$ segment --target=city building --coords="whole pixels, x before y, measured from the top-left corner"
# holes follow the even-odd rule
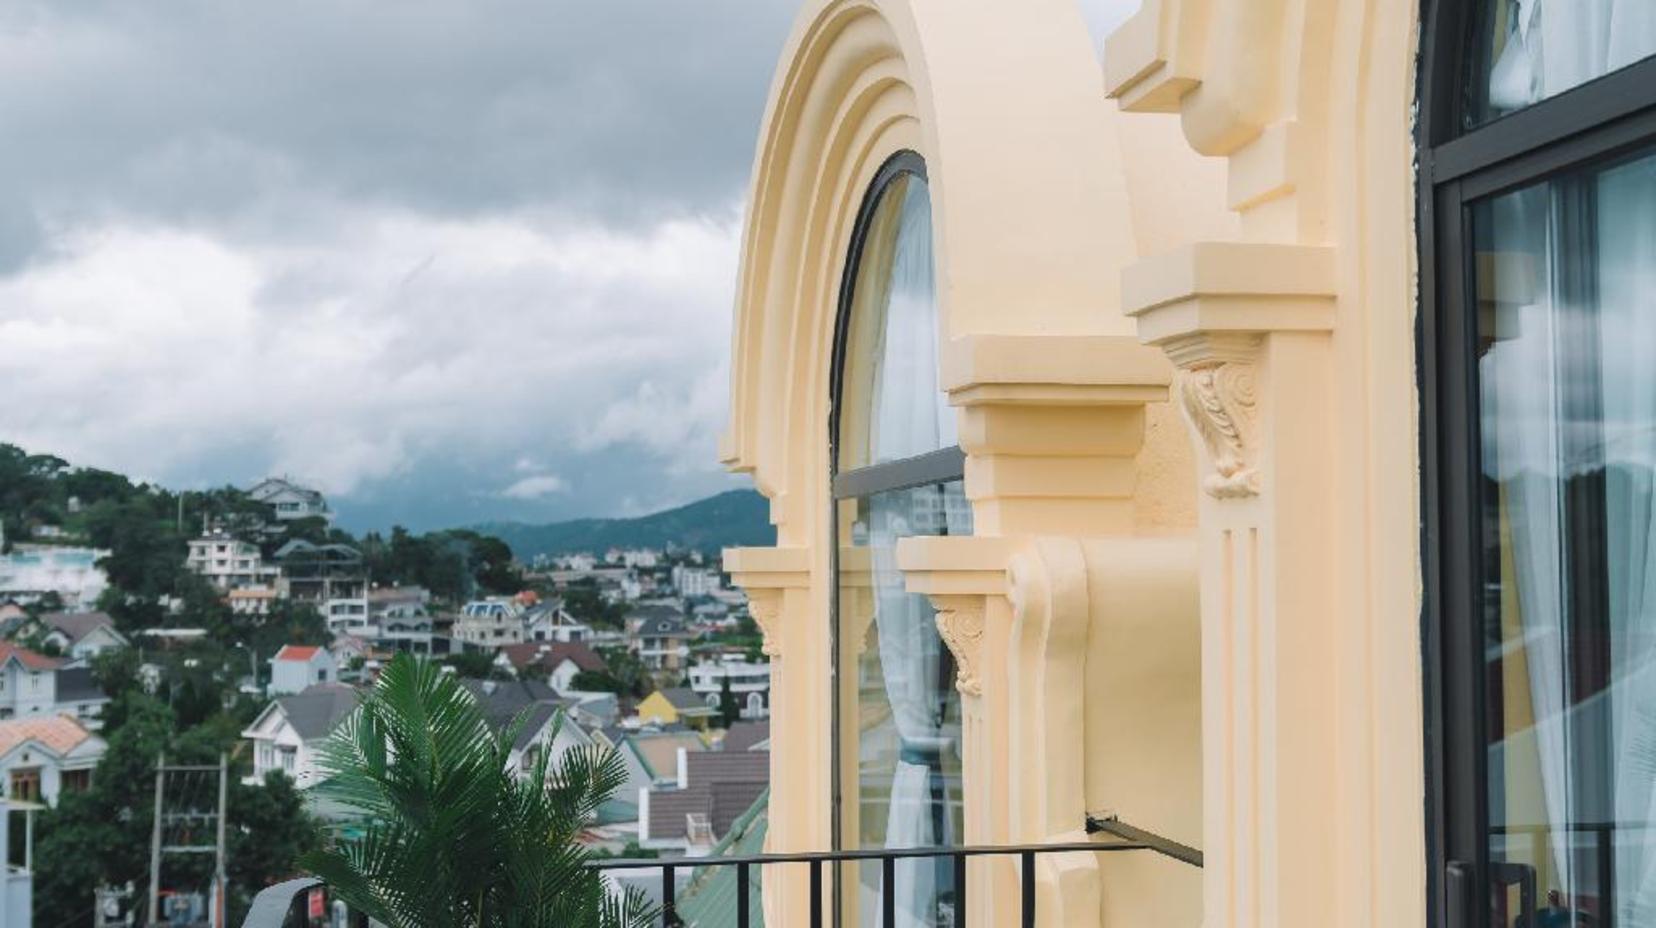
[[[722,709],[722,696],[727,679],[732,694],[736,699],[741,719],[762,719],[767,718],[772,668],[768,663],[751,663],[734,656],[727,656],[717,661],[707,661],[693,665],[689,671],[690,689],[710,707],[716,710]]]
[[[189,540],[186,568],[210,581],[216,589],[226,592],[245,587],[268,589],[274,586],[280,575],[280,569],[274,565],[265,565],[259,547],[224,532],[214,532]]]
[[[648,604],[637,607],[626,618],[633,646],[645,666],[653,671],[673,673],[681,669],[688,663],[689,643],[696,636],[687,627],[682,613],[676,606],[661,604]]]
[[[113,619],[104,612],[82,612],[78,613],[49,613],[39,618],[40,642],[55,647],[59,653],[74,661],[85,661],[105,651],[128,646],[129,641],[115,628]]]
[[[16,544],[9,554],[0,554],[0,601],[9,601],[19,605],[29,605],[41,602],[49,594],[55,594],[63,607],[71,609],[91,609],[108,585],[107,575],[96,563],[110,554],[107,550],[68,546]]]
[[[280,547],[273,556],[283,572],[278,589],[295,602],[312,606],[321,612],[331,631],[362,635],[368,628],[368,579],[361,553],[354,548],[343,544],[317,544],[301,539],[292,539]]]
[[[252,744],[253,770],[245,782],[252,784],[262,783],[269,772],[281,772],[303,789],[316,782],[318,750],[333,730],[355,710],[360,700],[358,692],[352,687],[336,683],[322,683],[273,700],[242,734]]]
[[[315,646],[290,645],[282,647],[271,659],[271,679],[269,691],[272,695],[300,693],[318,684],[330,684],[338,681],[338,665],[335,656],[326,648]]]
[[[467,603],[453,624],[452,635],[457,640],[488,647],[499,647],[523,642],[525,632],[522,607],[513,598],[496,597]]]
[[[672,567],[672,585],[681,597],[690,598],[710,596],[722,586],[719,571],[708,568],[696,567],[679,564]]]
[[[321,518],[331,522],[333,517],[324,497],[320,492],[302,486],[285,477],[267,477],[245,490],[247,494],[253,500],[271,505],[278,520],[286,521],[304,518]]]
[[[104,741],[74,718],[59,714],[0,720],[0,782],[4,782],[7,799],[23,802],[41,802],[54,806],[62,793],[83,791],[91,787],[94,771],[107,747]]]
[[[263,587],[238,587],[227,592],[225,599],[233,614],[240,616],[264,617],[271,614],[280,595],[276,589]]]

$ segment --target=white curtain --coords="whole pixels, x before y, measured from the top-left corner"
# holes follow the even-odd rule
[[[1487,475],[1499,483],[1522,625],[1521,649],[1527,663],[1534,726],[1532,732],[1542,780],[1546,822],[1502,820],[1501,824],[1529,826],[1572,821],[1568,762],[1569,724],[1565,668],[1566,628],[1562,480],[1566,471],[1558,426],[1562,390],[1557,366],[1562,338],[1548,270],[1550,191],[1542,186],[1502,197],[1491,205],[1490,259],[1497,318],[1494,343],[1481,361],[1483,459]],[[1520,760],[1516,755],[1531,748],[1511,731],[1493,747],[1492,778]],[[1552,863],[1562,886],[1572,886],[1567,833],[1551,834]],[[1516,651],[1508,642],[1499,659],[1510,660]]]
[[[1615,906],[1621,925],[1656,925],[1656,704],[1656,341],[1656,156],[1603,171],[1595,180],[1592,242],[1550,240],[1552,189],[1543,186],[1502,197],[1492,205],[1487,273],[1493,275],[1497,319],[1494,343],[1481,361],[1484,455],[1488,476],[1498,481],[1518,600],[1542,790],[1554,868],[1566,901],[1604,893],[1591,853],[1597,833],[1570,829],[1612,820],[1615,900],[1600,898],[1601,907]],[[1565,552],[1590,550],[1598,540],[1567,534],[1562,487],[1584,465],[1604,468],[1604,565],[1610,638],[1610,675],[1607,689],[1573,704],[1568,700],[1569,648],[1592,646],[1569,635]],[[1553,266],[1584,263],[1597,293],[1588,305],[1571,305],[1558,295]],[[1607,715],[1610,741],[1589,756],[1572,758],[1571,729]],[[1529,749],[1526,732],[1509,730],[1493,751],[1492,777]],[[1592,793],[1570,780],[1607,763],[1612,801],[1592,802]],[[1598,408],[1597,422],[1569,421],[1569,411],[1593,407],[1575,391],[1589,391]],[[1494,659],[1509,660],[1520,650],[1509,641]],[[1589,364],[1572,352],[1593,344]],[[1583,449],[1587,461],[1569,460],[1570,448]]]
[[[1651,0],[1513,0],[1507,6],[1509,18],[1506,38],[1490,75],[1490,105],[1498,111],[1511,111],[1552,96],[1656,53],[1656,3]]]
[[[930,197],[926,184],[912,177],[904,185],[885,302],[883,334],[877,351],[878,365],[874,374],[872,427],[869,462],[893,461],[957,444],[954,412],[938,387],[939,331],[935,289]]]
[[[1656,488],[1652,482],[1656,461],[1656,156],[1606,171],[1599,179],[1597,244],[1603,425],[1605,445],[1608,582],[1612,686],[1610,696],[1615,820],[1618,824],[1615,882],[1620,925],[1656,925],[1656,856],[1647,827],[1656,822]]]

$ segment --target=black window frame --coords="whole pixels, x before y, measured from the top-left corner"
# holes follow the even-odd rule
[[[1472,127],[1467,125],[1469,65],[1479,3],[1466,0],[1423,0],[1416,129],[1418,258],[1417,369],[1421,407],[1420,434],[1422,493],[1422,639],[1425,721],[1428,924],[1442,928],[1469,928],[1490,925],[1485,705],[1481,610],[1483,600],[1475,282],[1467,272],[1473,244],[1472,209],[1477,201],[1618,159],[1656,144],[1656,57],[1648,58],[1517,111]]]
[[[830,400],[827,443],[830,479],[827,531],[831,582],[829,635],[831,712],[830,837],[832,851],[844,850],[842,793],[841,638],[839,502],[879,493],[964,480],[964,454],[958,445],[905,458],[842,470],[840,466],[840,426],[849,334],[853,315],[856,281],[870,225],[883,198],[897,180],[909,176],[928,181],[924,157],[906,148],[887,157],[866,189],[853,226],[839,285],[829,383]],[[842,923],[841,866],[833,866],[832,895],[833,925]]]

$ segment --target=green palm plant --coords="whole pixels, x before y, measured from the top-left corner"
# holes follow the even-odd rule
[[[611,894],[599,874],[585,866],[589,855],[573,840],[599,805],[625,781],[625,768],[614,752],[593,748],[568,750],[554,761],[542,750],[531,771],[519,778],[506,768],[520,721],[504,732],[493,731],[471,693],[434,663],[402,655],[392,661],[358,710],[332,734],[320,753],[318,793],[362,814],[363,832],[301,858],[299,865],[327,883],[349,906],[392,928],[632,928],[649,924],[654,915],[638,893]]]

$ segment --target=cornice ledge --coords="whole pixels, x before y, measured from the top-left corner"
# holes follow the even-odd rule
[[[807,548],[795,546],[755,546],[724,549],[722,560],[725,571],[731,574],[733,581],[746,590],[804,588],[809,586],[810,572],[810,553]]]
[[[974,334],[954,338],[946,345],[941,367],[942,386],[954,406],[1069,406],[1136,405],[1167,400],[1172,371],[1163,356],[1129,336],[1022,335]]]
[[[1127,314],[1137,319],[1140,341],[1167,348],[1189,340],[1255,335],[1280,331],[1329,331],[1333,329],[1336,288],[1335,250],[1329,246],[1268,243],[1201,242],[1137,263],[1123,272],[1123,305]],[[1183,368],[1187,363],[1175,355],[1172,359]]]

